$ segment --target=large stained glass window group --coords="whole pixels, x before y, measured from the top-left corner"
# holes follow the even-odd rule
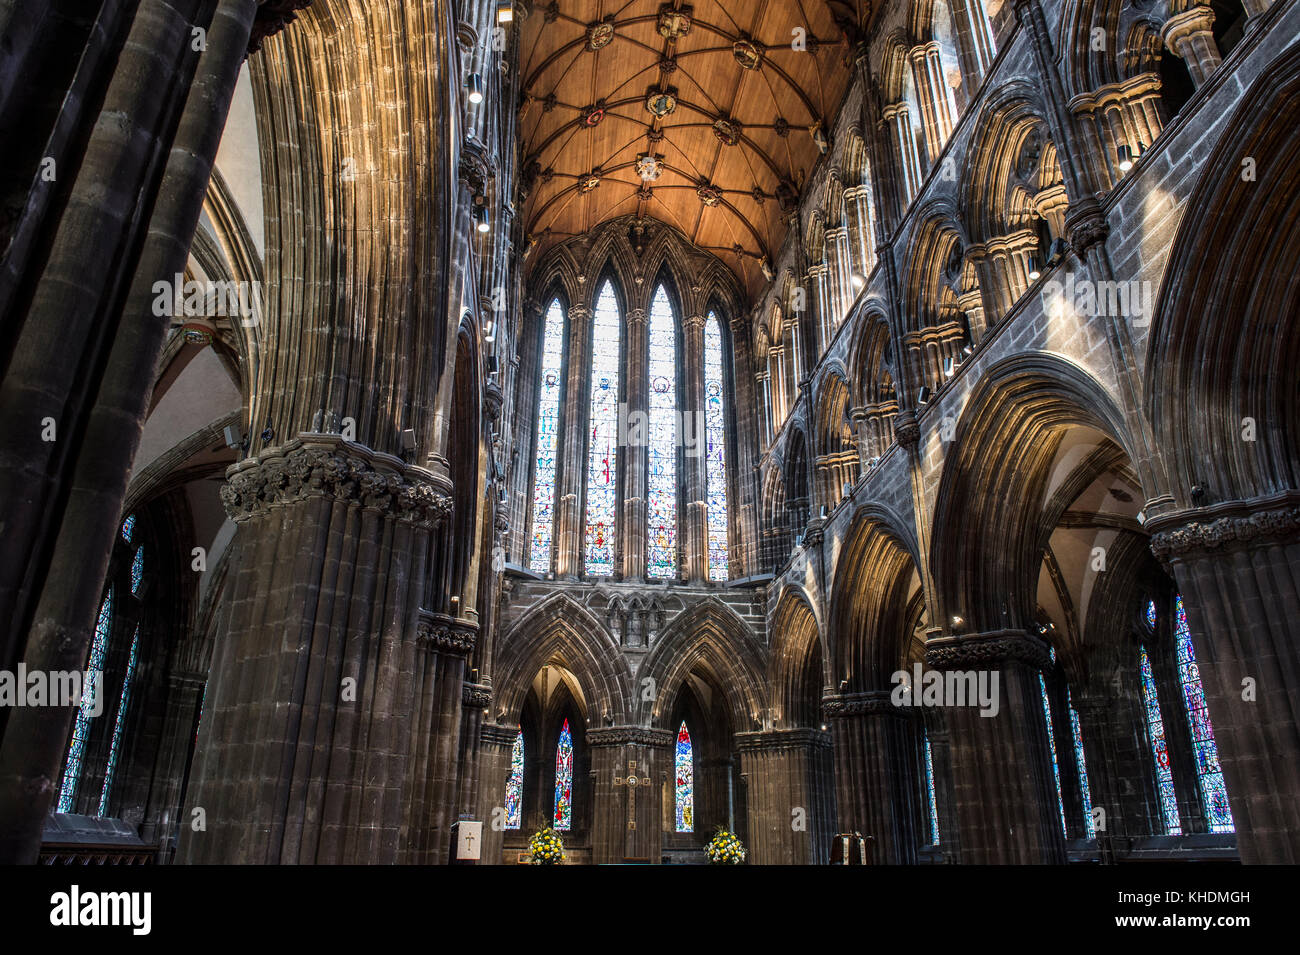
[[[675,758],[675,784],[676,832],[694,832],[694,824],[693,747],[687,726],[684,720],[679,728],[676,745]]]
[[[517,735],[512,748],[510,774],[507,781],[505,797],[505,818],[504,829],[517,829],[521,828],[524,763],[524,742],[522,730]]]
[[[677,575],[677,476],[678,418],[676,377],[677,333],[673,310],[664,286],[659,284],[652,300],[649,319],[648,376],[647,495],[646,573],[649,578],[670,578]]]
[[[564,338],[564,314],[559,300],[553,300],[547,312],[543,337],[536,438],[532,532],[529,561],[530,570],[545,574],[550,568],[555,512],[559,417],[564,378],[563,348]]]
[[[681,320],[667,281],[656,285],[650,302],[644,363],[625,367],[624,313],[612,278],[600,282],[591,318],[589,399],[586,409],[563,426],[584,429],[586,447],[582,547],[584,574],[595,577],[615,575],[620,506],[619,443],[647,446],[643,459],[639,447],[631,462],[639,469],[645,460],[644,572],[649,579],[672,580],[681,574],[680,533],[681,489],[684,439],[693,436],[704,456],[707,573],[711,580],[725,581],[729,576],[726,452],[727,406],[723,333],[720,316],[711,310],[704,322],[702,353],[683,357]],[[541,334],[540,379],[536,423],[531,533],[526,557],[529,568],[538,574],[551,571],[556,539],[561,450],[560,419],[566,400],[567,314],[557,298],[549,304]],[[696,407],[682,397],[682,382],[694,379],[682,369],[702,370],[704,390],[701,420],[684,419],[683,409]],[[645,405],[628,409],[623,394],[625,373],[631,383],[645,382]]]
[[[725,423],[723,349],[720,321],[715,313],[709,312],[704,331],[704,402],[706,453],[708,556],[709,577],[713,580],[728,580],[728,526],[725,453]]]
[[[622,321],[618,302],[611,282],[606,280],[598,296],[592,324],[592,360],[586,504],[585,549],[586,573],[596,576],[608,576],[614,572],[614,542],[617,505],[617,457],[621,337]]]
[[[1234,828],[1222,769],[1220,765],[1214,733],[1193,648],[1182,599],[1179,595],[1175,600],[1175,632],[1179,681],[1181,685],[1196,763],[1197,777],[1207,824],[1211,832],[1233,832]]]
[[[90,730],[92,714],[95,710],[95,694],[103,692],[102,673],[112,627],[114,604],[114,589],[110,586],[102,603],[97,619],[87,670],[90,676],[85,685],[81,702],[75,719],[72,738],[65,765],[57,807],[57,811],[63,813],[71,812],[81,772],[83,755]],[[124,525],[124,537],[128,533]]]
[[[573,746],[569,723],[566,717],[562,726],[556,752],[555,790],[553,828],[558,831],[566,831],[571,828],[572,816]]]

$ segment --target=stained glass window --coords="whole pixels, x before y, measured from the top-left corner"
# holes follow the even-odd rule
[[[691,739],[684,720],[678,731],[675,756],[676,792],[675,802],[676,810],[676,832],[694,832],[693,773],[693,751]]]
[[[676,374],[677,336],[673,310],[664,286],[659,285],[652,300],[649,321],[648,378],[648,443],[646,573],[649,578],[670,578],[677,574],[677,475],[678,419],[676,395]]]
[[[725,455],[725,422],[723,356],[722,336],[719,317],[710,311],[704,330],[704,367],[708,550],[709,577],[713,580],[728,580],[728,522]]]
[[[940,841],[932,753],[930,741],[927,734],[924,738],[924,751],[930,827],[931,843],[937,846]]]
[[[1073,706],[1067,688],[1067,704],[1073,738],[1076,769],[1078,776],[1084,815],[1084,824],[1088,838],[1096,838],[1086,761],[1081,732],[1081,723],[1077,711]]]
[[[522,730],[520,730],[513,744],[511,756],[511,771],[506,785],[505,802],[505,829],[519,829],[521,825],[522,794],[524,767],[524,743]]]
[[[136,519],[134,515],[130,515],[124,521],[121,528],[121,537],[128,543],[132,542],[133,535]]]
[[[111,586],[102,603],[97,619],[87,670],[89,676],[74,723],[73,734],[65,766],[57,808],[58,813],[72,812],[74,798],[82,767],[82,759],[90,728],[90,722],[95,705],[95,694],[103,694],[102,674],[113,618],[114,592]]]
[[[1157,614],[1155,604],[1153,601],[1149,601],[1146,610],[1146,616],[1147,622],[1150,627],[1154,628],[1156,624]]]
[[[106,814],[113,777],[120,752],[126,713],[129,703],[132,683],[138,661],[139,629],[137,625],[132,640],[121,695],[118,705],[110,747],[110,751],[103,782],[97,815],[102,817]]]
[[[142,582],[144,565],[144,547],[142,546],[136,550],[132,563],[131,570],[131,591],[133,595],[137,595]]]
[[[611,282],[607,280],[601,288],[593,317],[592,334],[592,364],[585,535],[586,571],[590,575],[607,576],[614,572],[614,544],[617,501],[617,444],[621,331],[622,321],[616,296]]]
[[[1201,796],[1207,824],[1211,832],[1234,832],[1234,826],[1213,730],[1194,652],[1181,595],[1175,598],[1175,631],[1179,677],[1186,709]]]
[[[1042,704],[1045,717],[1053,773],[1058,801],[1058,806],[1063,833],[1067,832],[1065,818],[1060,775],[1050,702],[1045,680],[1040,670],[1039,677]]]
[[[547,312],[542,342],[541,375],[537,424],[531,549],[529,566],[534,572],[544,573],[550,570],[552,540],[553,536],[559,412],[563,386],[564,313],[558,300],[553,300]]]
[[[1148,730],[1155,766],[1157,788],[1165,824],[1166,833],[1170,835],[1180,835],[1182,831],[1180,823],[1167,744],[1150,657],[1145,647],[1140,647],[1140,672]]]
[[[567,831],[571,828],[572,811],[573,744],[567,717],[562,726],[556,752],[556,774],[553,828],[558,831]]]

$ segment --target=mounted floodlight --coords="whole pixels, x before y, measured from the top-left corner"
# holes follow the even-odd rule
[[[476,105],[483,101],[483,93],[482,80],[480,74],[476,73],[472,73],[467,77],[466,84],[469,102]]]

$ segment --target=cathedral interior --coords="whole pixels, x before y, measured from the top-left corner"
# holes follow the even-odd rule
[[[0,7],[0,620],[0,862],[62,864],[529,862],[536,832],[557,832],[568,864],[704,864],[716,832],[733,833],[748,864],[1300,863],[1300,0],[7,0]],[[96,691],[34,700],[37,676],[85,673]]]

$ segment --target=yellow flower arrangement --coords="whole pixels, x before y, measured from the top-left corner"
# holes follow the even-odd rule
[[[565,858],[562,842],[558,833],[551,829],[546,829],[538,832],[532,836],[529,842],[529,851],[532,865],[557,865],[562,863]]]
[[[719,828],[711,840],[704,847],[705,854],[711,864],[720,865],[737,865],[743,863],[747,854],[743,845],[736,836],[724,829]]]

